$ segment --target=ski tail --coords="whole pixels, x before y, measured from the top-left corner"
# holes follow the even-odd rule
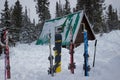
[[[74,74],[74,70],[76,67],[74,61],[74,45],[72,41],[71,40],[70,49],[70,63],[68,67],[68,69],[70,69],[72,74]]]
[[[55,72],[57,73],[61,72],[61,55],[58,55],[62,53],[58,53],[56,49],[55,51],[55,63],[54,68],[55,66]]]

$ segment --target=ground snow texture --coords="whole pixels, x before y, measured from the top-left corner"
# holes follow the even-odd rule
[[[47,72],[49,65],[48,57],[49,55],[49,46],[47,45],[35,45],[35,43],[29,44],[17,44],[17,46],[15,47],[11,47],[10,50],[10,56],[11,74],[11,79],[9,80],[120,80],[120,40],[120,31],[113,31],[108,34],[103,34],[103,36],[101,38],[98,34],[97,36],[96,34],[98,42],[97,46],[96,63],[94,69],[92,66],[94,51],[94,41],[89,41],[89,55],[90,55],[89,59],[89,63],[91,67],[91,71],[89,73],[89,77],[85,77],[84,75],[83,66],[84,60],[83,56],[84,50],[84,46],[83,44],[77,48],[75,49],[74,60],[76,64],[75,74],[71,74],[69,70],[68,71],[68,66],[70,59],[69,51],[68,50],[63,48],[62,51],[62,71],[59,73],[55,74],[54,78],[53,76],[52,78],[50,74],[49,76]],[[4,56],[3,54],[0,58],[0,80],[4,80],[4,69],[5,71],[4,64]],[[53,51],[52,53],[54,53]],[[52,46],[53,48],[53,45]]]

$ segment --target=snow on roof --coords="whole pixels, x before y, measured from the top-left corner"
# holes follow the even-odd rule
[[[48,34],[51,33],[51,38],[52,36],[51,41],[51,43],[54,44],[54,37],[56,28],[62,28],[62,33],[61,31],[62,39],[62,45],[68,45],[70,42],[70,28],[72,28],[73,40],[74,43],[77,36],[78,31],[80,26],[80,24],[84,15],[84,11],[82,9],[81,11],[71,14],[58,18],[46,21],[43,27],[42,33],[41,34],[39,38],[40,39],[38,39],[36,44],[44,44],[48,43]]]

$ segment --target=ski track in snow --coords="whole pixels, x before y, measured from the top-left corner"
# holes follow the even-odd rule
[[[98,40],[97,48],[96,61],[95,67],[93,69],[92,65],[94,49],[94,41],[89,41],[89,55],[90,55],[89,59],[89,63],[91,67],[91,71],[89,73],[89,77],[84,77],[83,65],[84,61],[83,55],[84,51],[84,45],[82,44],[77,48],[75,49],[74,60],[74,61],[76,64],[75,74],[71,74],[69,70],[68,71],[69,57],[70,59],[69,51],[66,49],[62,48],[62,71],[59,73],[55,74],[54,78],[53,76],[52,78],[50,74],[49,76],[47,72],[49,65],[48,57],[49,55],[49,46],[47,45],[42,45],[44,46],[39,45],[35,45],[35,43],[29,44],[31,45],[25,44],[17,44],[17,46],[16,47],[12,47],[10,48],[10,52],[11,78],[10,80],[119,80],[120,78],[120,73],[119,69],[120,65],[120,52],[119,54],[120,46],[120,31],[113,31],[108,34],[103,34],[102,38],[98,36],[100,35],[96,35]],[[4,56],[3,54],[0,58],[0,80],[4,80]],[[52,54],[54,53],[52,50]],[[53,48],[53,45],[52,46]]]

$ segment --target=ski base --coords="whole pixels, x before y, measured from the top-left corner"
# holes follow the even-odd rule
[[[70,63],[68,67],[69,70],[71,70],[71,73],[74,74],[74,69],[76,69],[76,67],[75,63]]]

